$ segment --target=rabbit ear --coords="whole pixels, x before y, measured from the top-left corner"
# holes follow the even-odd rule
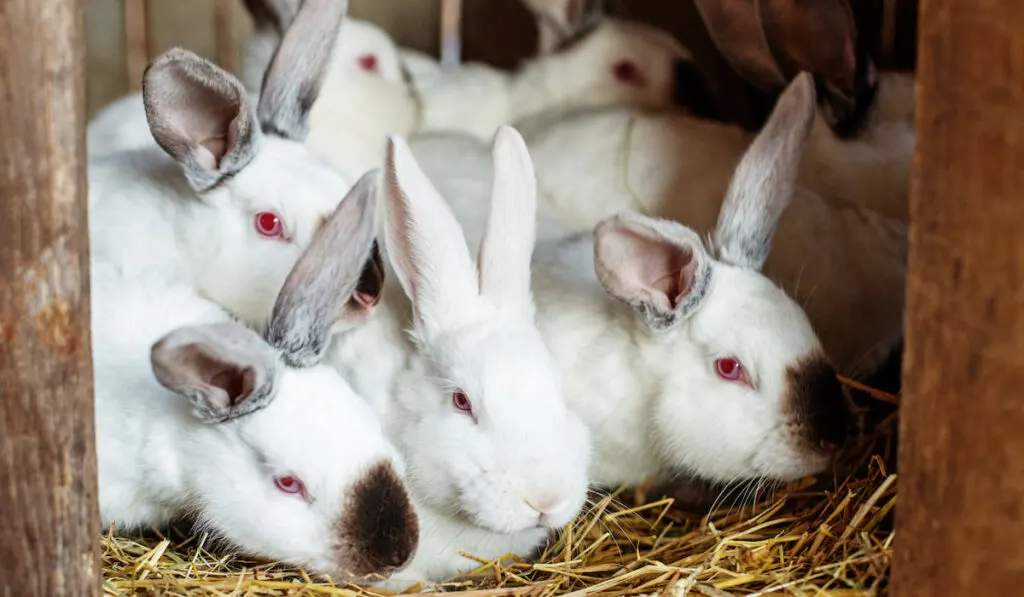
[[[285,362],[294,367],[309,367],[319,363],[330,341],[331,329],[345,314],[346,306],[354,296],[374,247],[377,184],[378,170],[372,170],[364,175],[353,187],[332,214],[322,225],[289,274],[277,298],[266,333],[267,341],[279,350]]]
[[[534,14],[537,20],[539,40],[539,54],[547,54],[553,52],[564,42],[582,30],[588,22],[594,21],[603,14],[607,4],[616,7],[610,0],[522,0],[523,4]]]
[[[308,114],[318,96],[331,58],[342,20],[347,10],[347,0],[304,0],[277,49],[264,76],[257,112],[263,131],[293,140],[304,141],[308,133]]]
[[[186,50],[173,47],[147,66],[143,79],[143,99],[148,123],[154,138],[161,148],[181,164],[189,184],[198,192],[207,190],[247,166],[258,149],[260,130],[254,121],[253,111],[243,86],[237,79],[212,63]]]
[[[391,134],[386,141],[385,178],[383,190],[386,208],[385,236],[388,258],[406,294],[413,304],[416,321],[429,335],[440,332],[446,325],[462,320],[472,298],[479,296],[478,283],[461,228],[450,208],[420,168],[403,138]]]
[[[846,0],[757,0],[758,15],[763,28],[764,38],[775,60],[787,78],[795,77],[801,71],[809,71],[824,82],[821,86],[823,105],[830,125],[841,135],[849,134],[859,125],[872,101],[877,81],[873,63],[868,55],[858,46],[856,26],[852,9]]]
[[[785,86],[786,79],[776,63],[764,36],[758,14],[757,0],[693,0],[711,39],[719,51],[734,70],[752,84],[766,91],[775,91]]]
[[[264,75],[276,49],[280,44],[282,38],[298,11],[302,0],[243,0],[246,9],[252,18],[253,30],[243,63],[240,78],[245,86],[252,91],[258,91]]]
[[[254,30],[259,33],[275,34],[279,40],[291,24],[301,5],[302,0],[243,0],[246,9],[250,14],[253,20]]]
[[[531,260],[535,242],[537,186],[533,165],[524,140],[514,128],[506,125],[499,128],[495,136],[492,150],[494,170],[490,213],[486,231],[480,245],[478,262],[480,294],[501,308],[514,310],[532,320],[534,310],[530,290]]]
[[[163,386],[189,399],[193,406],[193,414],[204,423],[219,423],[250,413],[266,406],[274,396],[279,369],[276,353],[255,333],[239,323],[220,323],[179,328],[166,335],[153,345],[151,351],[151,365],[156,379]]]
[[[721,261],[759,272],[769,253],[773,236],[780,217],[792,199],[803,151],[813,124],[816,109],[814,84],[810,73],[801,73],[786,89],[778,100],[768,120],[736,167],[720,212],[713,240]]]
[[[594,230],[594,266],[599,281],[609,295],[629,305],[641,316],[648,327],[657,332],[670,329],[688,317],[700,307],[710,288],[712,262],[698,234],[688,228],[675,222],[647,217],[633,212],[624,212],[601,221]]]

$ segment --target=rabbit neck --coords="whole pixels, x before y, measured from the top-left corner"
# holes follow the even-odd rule
[[[869,372],[888,351],[901,334],[907,254],[907,227],[905,223],[861,206],[831,202],[806,189],[799,189],[792,203],[781,219],[764,272],[803,307],[828,354],[840,372],[846,375],[857,375]]]
[[[591,481],[601,486],[636,484],[665,473],[655,446],[646,429],[660,380],[658,370],[663,358],[653,358],[651,337],[637,320],[631,309],[609,297],[599,284],[593,272],[593,245],[589,234],[561,243],[541,243],[535,253],[533,289],[538,309],[538,326],[562,371],[568,404],[585,422],[593,435],[594,452],[590,473]]]
[[[325,361],[335,367],[358,394],[367,400],[387,428],[395,418],[395,384],[400,374],[409,367],[415,348],[405,330],[411,325],[411,306],[389,264],[385,264],[386,271],[385,286],[378,304],[370,317],[356,326],[335,335]]]

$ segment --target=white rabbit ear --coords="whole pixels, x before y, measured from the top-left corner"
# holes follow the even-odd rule
[[[537,196],[537,184],[532,162],[524,140],[514,128],[506,125],[499,128],[495,136],[492,150],[494,171],[490,214],[486,231],[480,245],[478,262],[480,294],[499,307],[517,311],[531,320],[534,312],[530,289],[531,260],[535,243]]]
[[[253,110],[242,84],[234,77],[210,62],[184,49],[172,48],[147,65],[143,80],[143,100],[150,129],[156,142],[171,156],[181,164],[189,184],[198,192],[206,190],[245,167],[258,150],[260,131],[254,120]]]
[[[275,351],[254,332],[237,322],[184,327],[174,330],[156,342],[151,348],[151,364],[155,377],[160,384],[190,400],[195,417],[206,423],[219,423],[250,413],[266,406],[275,395],[279,366]]]
[[[308,134],[308,114],[318,96],[331,59],[343,18],[347,10],[347,0],[303,0],[297,14],[285,32],[264,76],[257,112],[261,126],[266,133],[303,142]]]
[[[594,261],[596,274],[601,284],[609,295],[631,306],[642,318],[647,326],[655,332],[670,329],[688,317],[700,307],[709,290],[712,270],[712,261],[697,233],[679,223],[643,216],[633,212],[624,212],[601,221],[595,229]]]
[[[405,140],[398,135],[389,135],[386,140],[385,181],[383,187],[386,209],[385,241],[389,260],[405,292],[413,304],[416,321],[429,334],[439,332],[448,324],[462,320],[469,303],[479,296],[478,282],[461,228],[450,208],[431,183],[415,160]]]
[[[349,192],[330,217],[326,219],[289,274],[277,298],[266,333],[267,341],[279,350],[285,362],[292,367],[309,367],[319,363],[329,343],[332,326],[344,316],[347,305],[354,297],[368,263],[372,261],[376,227],[375,220],[378,170],[372,170],[364,175]]]
[[[769,91],[775,91],[784,87],[787,81],[775,60],[765,38],[758,14],[757,0],[693,0],[712,41],[732,68],[749,82],[762,89]]]
[[[713,236],[713,244],[721,261],[755,271],[760,271],[769,254],[774,234],[781,216],[793,197],[800,163],[814,120],[816,108],[814,83],[810,73],[802,73],[794,79],[779,98],[768,120],[746,152],[735,170],[724,200]]]

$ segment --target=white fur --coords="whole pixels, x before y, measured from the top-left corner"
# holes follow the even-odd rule
[[[534,181],[522,141],[511,129],[502,129],[495,142],[494,159],[498,165],[492,196],[492,209],[477,269],[449,208],[418,167],[401,137],[391,139],[383,192],[387,202],[386,248],[390,265],[387,289],[375,316],[362,327],[336,335],[331,357],[345,377],[367,396],[408,462],[408,479],[421,521],[420,549],[408,570],[395,576],[389,585],[440,581],[479,565],[459,555],[460,551],[495,559],[511,552],[526,556],[543,541],[549,530],[567,524],[580,509],[586,496],[589,437],[583,423],[567,408],[562,392],[562,379],[535,325],[529,287],[529,264],[533,241]],[[472,417],[454,408],[452,392],[458,387],[472,400]]]
[[[596,277],[594,240],[587,232],[566,240],[542,240],[534,253],[533,290],[538,310],[538,324],[561,369],[570,406],[585,419],[594,437],[591,481],[603,485],[635,484],[653,478],[668,483],[679,473],[727,483],[739,479],[763,478],[777,481],[819,472],[829,463],[829,456],[798,437],[800,423],[783,405],[788,395],[787,369],[808,358],[821,357],[822,348],[803,310],[764,274],[715,259],[697,236],[679,224],[629,216],[666,238],[676,235],[698,238],[697,252],[712,270],[710,289],[692,314],[663,331],[649,329],[633,309],[610,296]],[[780,159],[771,155],[772,138],[749,155],[745,173],[728,192],[739,199],[731,204],[736,216],[765,203],[782,210],[791,198],[780,193],[795,175],[798,148],[784,158],[791,165],[789,173],[775,170]],[[608,163],[577,177],[575,195],[580,202],[606,197],[612,187],[626,198],[626,190],[614,179],[619,170]],[[796,197],[775,237],[775,247],[793,247],[789,225],[825,226],[825,221],[801,222],[807,203],[817,201],[825,215],[832,215],[828,206],[805,192]],[[741,361],[755,383],[753,388],[722,380],[715,374],[714,359],[733,356]],[[628,253],[627,261],[610,267],[658,268],[663,261],[655,251]],[[696,230],[710,231],[721,216],[719,204],[703,206],[711,220],[696,212]],[[463,198],[456,210],[463,222],[478,221],[472,202]],[[660,185],[669,173],[643,161]],[[744,226],[751,236],[765,223],[748,218]],[[838,384],[834,395],[815,397],[841,406]],[[469,174],[452,188],[470,189]],[[648,122],[651,131],[671,128]],[[724,254],[736,254],[728,246],[715,249]],[[813,94],[804,109],[813,110]],[[686,188],[684,181],[672,188]]]
[[[644,24],[611,19],[606,19],[582,40],[566,49],[529,59],[513,74],[486,65],[471,63],[451,71],[430,67],[426,58],[419,54],[403,54],[423,103],[423,113],[419,131],[454,131],[463,132],[488,143],[500,125],[517,122],[532,115],[607,106],[630,106],[640,108],[656,108],[670,105],[674,97],[674,63],[690,58],[689,53],[668,33]],[[643,73],[647,83],[639,87],[617,80],[613,71],[615,64],[626,60]]]
[[[119,265],[126,275],[156,271],[177,283],[188,285],[250,324],[260,324],[268,317],[278,291],[303,248],[311,239],[320,220],[335,208],[350,186],[337,173],[297,142],[264,136],[259,151],[248,166],[218,188],[197,196],[184,180],[179,166],[156,146],[109,155],[89,161],[90,249],[93,259]],[[292,242],[262,238],[253,224],[257,212],[272,211],[282,216]]]
[[[348,180],[354,180],[370,169],[379,166],[385,134],[408,134],[418,126],[419,108],[415,95],[403,78],[396,45],[381,29],[369,22],[346,18],[342,23],[331,64],[309,118],[310,133],[305,146],[324,158]],[[147,125],[140,92],[123,97],[107,106],[92,119],[87,129],[87,148],[89,156],[98,156],[118,151],[152,146],[154,142]],[[275,40],[254,36],[247,51],[240,78],[255,102],[263,74],[276,46]],[[376,58],[378,72],[367,72],[360,67],[358,59],[371,54]]]
[[[872,147],[873,138],[840,143],[818,117],[804,156],[797,199],[784,215],[764,272],[793,295],[805,308],[830,356],[845,374],[871,370],[901,332],[907,243],[905,220],[889,216],[906,196],[911,141],[889,145],[879,137],[887,151],[901,159],[888,161],[881,177],[876,162],[882,154]],[[733,170],[751,138],[740,129],[699,120],[680,113],[646,114],[624,108],[569,115],[558,122],[535,122],[523,128],[536,164],[540,194],[570,231],[583,231],[624,208],[683,222],[701,233],[712,230]],[[891,130],[899,137],[901,124],[893,124]]]
[[[149,363],[150,347],[162,336],[181,326],[231,321],[230,315],[186,286],[169,284],[158,276],[122,276],[112,265],[94,264],[92,271],[94,356],[99,493],[102,523],[122,531],[164,525],[185,514],[197,514],[200,525],[246,554],[305,567],[311,573],[332,574],[337,581],[345,578],[344,565],[333,556],[338,542],[336,523],[347,511],[351,488],[369,467],[384,462],[402,472],[402,461],[384,437],[379,422],[363,400],[330,367],[323,365],[306,369],[284,369],[278,381],[277,397],[263,409],[224,423],[205,423],[193,416],[188,399],[157,384]],[[314,503],[309,504],[297,496],[283,493],[274,486],[274,475],[301,476]]]

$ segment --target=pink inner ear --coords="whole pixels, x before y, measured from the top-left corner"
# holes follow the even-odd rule
[[[627,60],[623,60],[615,63],[612,68],[613,75],[620,82],[637,87],[644,87],[647,83],[646,78],[642,71],[634,62]]]
[[[374,73],[378,73],[379,69],[377,57],[373,54],[366,54],[358,57],[357,62],[362,70]]]

